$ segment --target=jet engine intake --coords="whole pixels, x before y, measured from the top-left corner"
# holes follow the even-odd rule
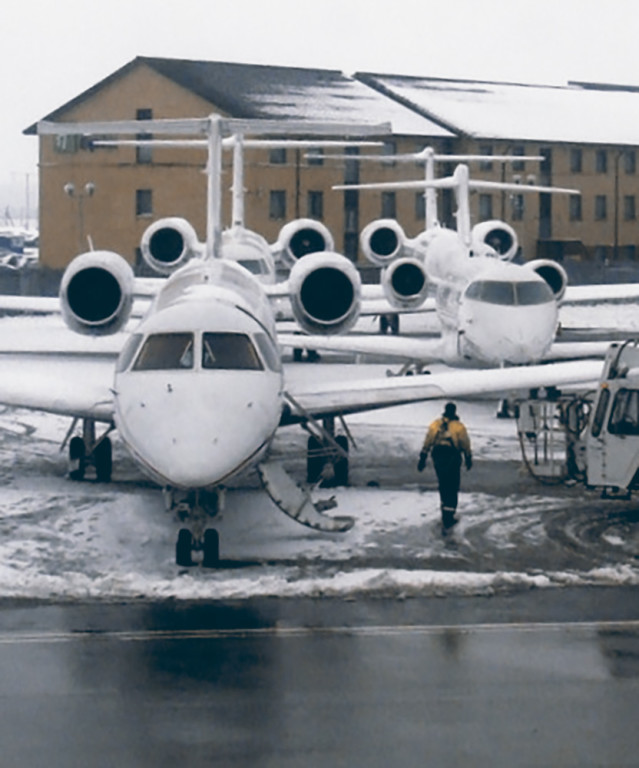
[[[358,320],[361,303],[361,281],[359,273],[351,261],[345,257],[335,252],[323,252],[309,255],[294,264],[289,276],[289,294],[294,317],[302,329],[308,333],[325,335],[344,333],[350,330]]]
[[[399,223],[393,219],[380,219],[369,223],[360,233],[360,246],[367,259],[376,266],[385,267],[395,259],[403,255],[403,251],[406,245],[407,239],[403,229]]]
[[[527,262],[527,266],[544,279],[551,289],[557,301],[559,301],[563,298],[568,282],[568,277],[564,268],[558,263],[549,259],[538,259]]]
[[[515,231],[510,225],[503,221],[497,220],[489,220],[475,225],[472,230],[472,247],[474,252],[479,253],[486,253],[486,247],[493,249],[501,260],[510,261],[517,253],[519,245],[517,235]]]
[[[325,251],[334,252],[334,240],[328,228],[322,223],[316,220],[308,218],[302,218],[290,222],[282,227],[276,242],[272,247],[272,251],[275,258],[281,260],[286,266],[291,267],[300,259],[310,254]]]
[[[165,275],[171,274],[190,259],[201,254],[202,246],[192,225],[184,219],[179,217],[169,217],[160,219],[149,226],[143,234],[141,241],[141,250],[144,260],[155,272]]]
[[[416,258],[406,257],[395,260],[383,270],[381,279],[385,296],[393,308],[406,309],[419,307],[426,300],[428,289],[427,275],[422,262]]]
[[[108,251],[92,251],[77,256],[68,266],[63,275],[60,288],[61,313],[65,322],[70,329],[83,335],[107,335],[116,333],[124,326],[129,317],[133,301],[134,285],[134,274],[129,264],[118,254]]]

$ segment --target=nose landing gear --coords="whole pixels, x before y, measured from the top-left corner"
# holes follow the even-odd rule
[[[223,491],[219,490],[206,491],[202,490],[184,491],[166,487],[163,492],[168,511],[173,512],[182,523],[188,523],[189,527],[180,528],[176,544],[175,555],[176,564],[181,567],[191,567],[199,564],[207,568],[217,568],[220,564],[220,544],[218,531],[207,526],[209,519],[216,516],[221,509]]]

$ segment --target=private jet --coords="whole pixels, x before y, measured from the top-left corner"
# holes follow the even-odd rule
[[[65,415],[74,418],[67,437],[73,478],[82,479],[90,466],[102,482],[112,479],[111,433],[116,429],[124,446],[143,471],[162,488],[166,505],[180,523],[174,558],[179,566],[217,567],[220,563],[219,535],[208,523],[220,509],[225,489],[237,475],[254,469],[275,505],[297,522],[319,531],[339,533],[352,528],[352,517],[327,515],[335,499],[313,501],[313,488],[299,486],[268,453],[277,429],[298,424],[331,451],[336,462],[348,459],[346,447],[333,435],[334,420],[354,413],[424,400],[596,380],[602,369],[598,362],[479,371],[462,377],[455,373],[401,379],[368,379],[343,382],[318,381],[295,391],[284,377],[269,286],[235,261],[223,258],[218,204],[211,207],[204,253],[175,266],[160,284],[145,317],[124,339],[115,361],[96,344],[93,354],[88,347],[81,358],[61,351],[36,355],[15,351],[3,355],[3,375],[0,379],[0,403]],[[62,317],[71,331],[97,340],[118,338],[130,320],[137,281],[124,257],[106,250],[80,254],[66,267],[59,296]],[[285,285],[298,324],[311,333],[346,333],[356,323],[361,302],[360,276],[351,261],[334,251],[310,254],[294,264]],[[235,132],[273,133],[288,131],[356,132],[355,126],[274,124],[268,121],[240,122],[214,115],[204,119],[177,121],[149,121],[149,131],[203,134],[211,146],[211,161],[219,167],[222,138]],[[39,124],[40,133],[136,133],[140,124],[127,121],[119,123]],[[82,422],[82,434],[73,434],[77,423]],[[368,132],[382,132],[378,125]]]

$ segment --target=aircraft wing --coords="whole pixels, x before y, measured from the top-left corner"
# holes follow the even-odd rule
[[[286,347],[358,354],[376,355],[402,362],[416,362],[425,363],[445,361],[441,340],[437,338],[422,338],[375,334],[351,334],[340,336],[307,335],[298,333],[278,333],[278,340],[281,346]]]
[[[110,423],[113,417],[113,398],[111,389],[113,385],[114,361],[112,355],[48,353],[9,353],[0,353],[0,364],[2,373],[0,377],[0,403],[7,405],[75,417],[90,418]]]
[[[603,361],[573,361],[553,364],[496,369],[470,370],[452,370],[439,373],[404,377],[359,379],[339,384],[324,384],[319,380],[288,393],[290,405],[283,415],[282,425],[295,423],[310,415],[317,418],[350,414],[410,403],[434,399],[466,397],[493,394],[497,397],[507,396],[516,391],[551,386],[583,385],[590,388],[599,380],[603,367]]]
[[[611,302],[633,302],[639,300],[639,283],[620,283],[618,284],[602,284],[588,285],[568,286],[561,301],[562,306],[569,305]]]

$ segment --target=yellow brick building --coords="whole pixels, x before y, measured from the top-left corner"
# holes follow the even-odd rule
[[[544,155],[543,163],[471,163],[472,178],[558,185],[580,189],[581,197],[477,191],[471,198],[472,223],[501,217],[517,230],[525,259],[548,255],[576,266],[586,264],[595,272],[634,264],[638,239],[636,153],[639,131],[622,119],[631,108],[639,111],[639,94],[635,90],[580,84],[549,88],[359,73],[351,77],[336,71],[138,57],[43,119],[56,122],[138,119],[143,137],[145,119],[199,117],[215,113],[231,117],[392,123],[392,138],[385,137],[382,162],[331,160],[327,149],[322,160],[311,160],[299,149],[245,151],[246,225],[273,242],[286,221],[305,216],[321,219],[334,234],[337,249],[358,260],[357,235],[368,222],[379,217],[396,218],[411,237],[424,227],[423,196],[417,192],[333,192],[332,185],[343,183],[423,178],[423,165],[393,162],[392,154],[416,152],[431,144],[440,152]],[[182,216],[192,222],[202,240],[205,233],[205,150],[95,147],[82,136],[40,136],[40,264],[58,271],[88,246],[114,250],[138,266],[140,236],[151,222],[165,216]],[[230,225],[231,156],[224,154],[223,224]],[[450,194],[440,195],[440,219],[454,227],[454,202]],[[455,164],[440,164],[437,175],[451,172]],[[597,115],[596,130],[583,116]],[[24,131],[36,135],[37,124]]]

